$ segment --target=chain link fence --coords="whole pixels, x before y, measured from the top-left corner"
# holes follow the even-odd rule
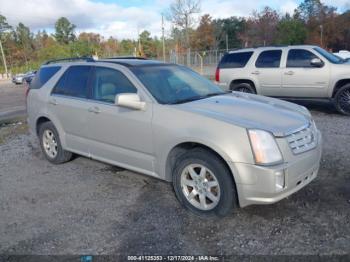
[[[214,77],[216,68],[222,57],[226,52],[230,51],[232,50],[216,50],[196,51],[190,50],[182,52],[177,52],[173,50],[166,54],[166,62],[174,63],[184,65],[189,67],[201,74],[207,77],[212,78]]]

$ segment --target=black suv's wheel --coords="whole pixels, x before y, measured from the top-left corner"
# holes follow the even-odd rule
[[[346,115],[350,115],[350,84],[347,84],[339,89],[336,94],[335,97],[335,104],[336,108],[338,111],[339,112]]]
[[[232,91],[235,91],[247,93],[256,94],[255,88],[250,84],[248,83],[240,83],[236,84],[233,84],[231,88]]]
[[[42,124],[41,124],[39,128],[39,137],[41,148],[45,156],[49,162],[56,164],[60,164],[69,161],[72,157],[72,153],[64,150],[61,145],[60,139],[57,131],[55,127],[52,122],[46,122]]]
[[[219,216],[224,216],[231,212],[234,207],[236,207],[238,202],[235,187],[231,173],[229,171],[222,161],[214,154],[204,149],[197,148],[189,151],[180,156],[176,163],[173,175],[173,184],[176,195],[181,204],[193,212],[198,215],[210,216],[214,215]]]

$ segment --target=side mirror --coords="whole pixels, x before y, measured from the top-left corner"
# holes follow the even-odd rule
[[[115,105],[122,106],[120,107],[125,107],[137,110],[144,110],[146,105],[146,103],[142,101],[141,100],[139,95],[134,93],[124,93],[116,95],[115,100]]]
[[[318,58],[313,58],[310,62],[310,64],[314,67],[322,67],[324,64],[322,60]]]

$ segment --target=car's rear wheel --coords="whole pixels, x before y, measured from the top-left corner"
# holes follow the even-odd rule
[[[207,150],[201,148],[197,148],[189,151],[180,156],[176,163],[175,169],[173,175],[173,184],[176,195],[181,204],[197,215],[206,216],[224,216],[230,213],[234,207],[238,204],[235,187],[232,176],[228,169],[221,159],[213,153]]]
[[[55,127],[52,122],[45,122],[39,126],[39,137],[41,148],[45,156],[49,162],[56,164],[60,164],[69,161],[72,157],[72,153],[65,150],[62,147],[58,133]]]
[[[236,91],[246,93],[256,94],[255,88],[250,84],[248,83],[236,83],[238,84],[233,84],[231,88],[232,91]]]
[[[350,84],[347,84],[338,90],[335,96],[335,104],[336,108],[338,111],[339,112],[346,115],[350,115]]]

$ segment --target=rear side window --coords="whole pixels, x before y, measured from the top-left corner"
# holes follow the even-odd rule
[[[245,67],[245,66],[251,57],[253,53],[254,52],[240,52],[236,53],[230,53],[225,55],[222,59],[220,63],[219,68],[241,68]]]
[[[88,98],[88,82],[91,70],[91,66],[70,66],[65,72],[57,83],[52,93],[62,95],[83,98]]]
[[[277,68],[280,66],[280,62],[282,53],[282,50],[267,50],[269,51],[265,51],[261,52],[257,60],[256,59],[256,64],[255,64],[257,68]]]
[[[115,96],[122,93],[136,93],[137,90],[124,74],[119,71],[113,69],[101,67],[95,67],[95,76],[93,82],[93,86],[92,90],[93,94],[93,99],[105,102],[111,103],[115,103]]]
[[[307,50],[301,49],[292,49],[288,52],[287,63],[286,67],[312,67],[311,62],[312,59],[317,58],[318,58],[316,55],[311,52]]]
[[[39,89],[51,78],[59,71],[61,67],[57,66],[53,66],[51,67],[43,67],[37,72],[30,85],[30,88],[33,89]]]

